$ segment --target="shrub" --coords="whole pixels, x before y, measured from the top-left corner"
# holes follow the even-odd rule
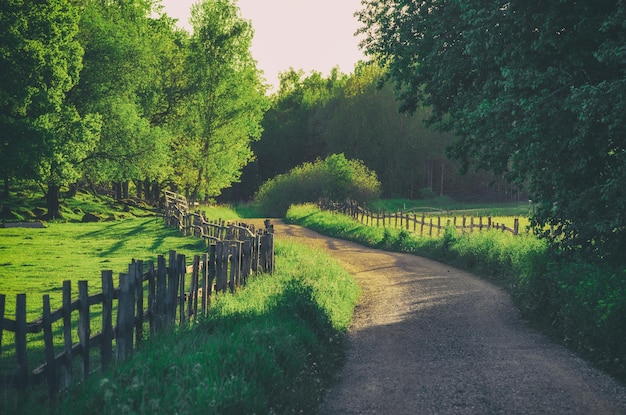
[[[267,181],[260,187],[255,196],[255,200],[265,215],[279,217],[284,216],[290,205],[299,203],[316,202],[320,199],[343,200],[350,198],[362,202],[366,202],[378,198],[380,194],[380,183],[375,172],[369,169],[360,160],[347,160],[343,154],[334,154],[323,160],[318,160],[313,163],[305,163],[296,167],[287,173],[279,175]]]

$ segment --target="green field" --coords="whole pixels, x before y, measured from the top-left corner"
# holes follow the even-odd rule
[[[36,390],[23,398],[7,389],[0,394],[0,413],[58,413],[84,413],[95,410],[99,413],[123,413],[131,402],[137,413],[151,413],[157,406],[160,412],[182,413],[202,409],[224,413],[236,408],[246,413],[274,411],[310,412],[317,406],[325,384],[341,360],[342,351],[340,337],[349,325],[359,289],[350,276],[322,253],[292,244],[276,242],[277,273],[254,278],[235,296],[219,296],[214,299],[210,316],[196,324],[148,339],[131,361],[101,374],[97,369],[98,355],[93,356],[95,372],[85,384],[74,389],[64,400],[54,407],[37,403],[46,391]],[[7,293],[7,318],[14,314],[15,294],[25,292],[28,296],[29,320],[41,316],[41,294],[51,294],[55,303],[60,305],[62,280],[88,279],[91,293],[99,291],[101,269],[123,272],[132,258],[149,260],[172,249],[190,255],[204,251],[200,239],[179,237],[177,230],[165,228],[162,220],[153,217],[135,217],[91,224],[75,223],[50,223],[46,229],[0,228],[1,276],[0,292]],[[42,363],[43,342],[38,335],[29,335],[29,370]],[[4,372],[13,370],[10,333],[5,333],[0,369]],[[203,208],[210,218],[240,219],[236,211],[226,208]],[[169,376],[162,371],[171,367],[181,368]],[[138,396],[130,385],[138,385],[145,394]],[[97,309],[92,322],[93,330],[98,330]],[[201,388],[188,388],[192,385],[205,385]],[[63,343],[59,334],[54,336]]]

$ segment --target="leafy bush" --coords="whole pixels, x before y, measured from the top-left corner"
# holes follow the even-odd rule
[[[255,196],[255,201],[266,215],[278,217],[284,216],[290,205],[299,203],[316,202],[324,197],[333,200],[344,200],[348,198],[363,202],[374,200],[380,196],[380,183],[375,172],[369,169],[360,160],[347,160],[343,154],[334,154],[323,160],[318,160],[313,163],[305,163],[296,167],[286,174],[279,175],[267,181],[260,187]]]

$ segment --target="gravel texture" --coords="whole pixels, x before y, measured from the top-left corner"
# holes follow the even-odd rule
[[[417,256],[380,251],[344,241],[325,237],[304,228],[276,221],[275,226],[277,238],[291,238],[299,242],[325,249],[356,278],[363,291],[347,339],[348,347],[346,364],[327,393],[320,410],[323,414],[626,414],[626,388],[572,353],[526,325],[520,318],[508,295],[504,290],[469,273]]]

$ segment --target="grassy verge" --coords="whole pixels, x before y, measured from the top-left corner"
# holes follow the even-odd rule
[[[150,339],[139,349],[131,360],[102,375],[95,375],[51,409],[32,404],[24,414],[44,411],[57,414],[92,413],[112,414],[125,413],[145,414],[152,413],[208,413],[231,414],[254,413],[313,413],[323,395],[324,386],[343,359],[341,339],[349,324],[358,295],[358,286],[348,274],[324,254],[298,245],[276,241],[276,274],[256,277],[236,295],[219,296],[212,306],[211,314],[200,322]]]
[[[453,211],[458,217],[464,214],[468,216],[511,216],[528,217],[532,210],[532,205],[528,202],[517,202],[493,204],[469,203],[459,203],[446,196],[429,199],[414,200],[404,199],[381,199],[371,203],[369,208],[375,211],[380,209],[388,212],[403,211],[401,212],[413,211],[437,214],[445,214]]]
[[[423,237],[401,230],[376,228],[363,225],[346,216],[319,211],[314,205],[291,206],[287,214],[286,221],[309,227],[323,234],[346,239],[382,249],[418,254],[465,269],[486,277],[508,289],[524,317],[558,341],[570,347],[626,384],[626,270],[607,267],[603,264],[589,263],[578,257],[557,252],[545,242],[530,235],[513,236],[496,231],[468,234],[460,234],[449,228],[438,237]]]
[[[37,389],[19,397],[11,389],[0,392],[0,413],[40,414],[107,413],[313,413],[322,396],[324,386],[343,359],[342,336],[349,324],[358,294],[358,288],[351,276],[320,252],[276,241],[276,274],[257,276],[236,295],[218,296],[213,302],[210,315],[197,323],[146,340],[130,361],[101,374],[98,368],[86,382],[78,386],[52,406],[44,401],[45,391]],[[36,298],[47,292],[53,296],[53,303],[60,304],[60,289],[63,279],[90,281],[90,292],[99,290],[100,269],[113,269],[116,274],[124,270],[132,258],[149,260],[172,249],[190,256],[203,250],[202,242],[194,238],[181,238],[176,231],[164,227],[161,220],[131,214],[127,218],[109,222],[83,224],[72,221],[51,223],[44,229],[0,229],[0,249],[3,265],[0,269],[0,292],[7,293],[7,317],[11,318],[14,311],[14,294],[24,291]],[[235,220],[240,218],[240,213],[220,207],[202,207],[209,217]],[[11,339],[4,339],[1,366],[12,370]],[[40,364],[43,342],[39,338],[40,346],[29,344],[29,363]],[[41,315],[41,301],[28,301],[30,318]],[[97,204],[87,209],[101,209],[101,214],[118,216]]]
[[[43,294],[50,294],[53,308],[60,307],[62,299],[61,291],[63,280],[71,280],[75,290],[78,280],[86,279],[94,292],[100,291],[101,285],[100,271],[113,269],[115,277],[115,286],[120,272],[125,272],[132,259],[155,260],[158,255],[166,255],[170,249],[188,255],[203,251],[203,242],[196,238],[182,238],[176,229],[165,228],[162,220],[152,217],[136,217],[110,222],[86,223],[50,223],[47,228],[39,229],[15,228],[0,229],[0,292],[7,295],[7,315],[14,316],[15,294],[28,293],[27,304],[30,319],[41,315],[41,299]]]

